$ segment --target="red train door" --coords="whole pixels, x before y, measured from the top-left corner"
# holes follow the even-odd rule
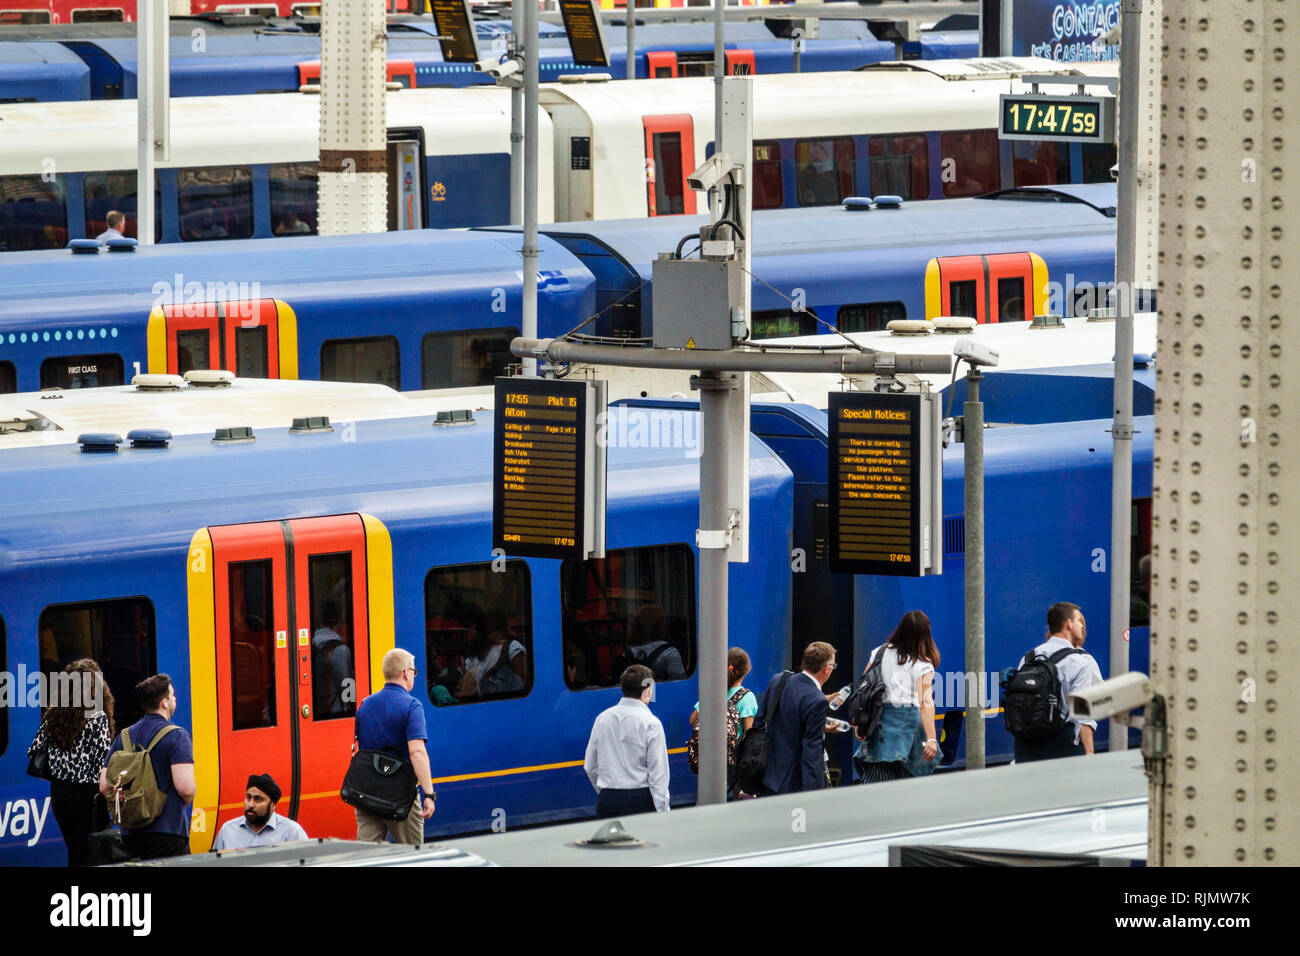
[[[148,335],[148,371],[182,374],[193,369],[226,369],[240,377],[293,379],[297,377],[297,344],[296,317],[287,303],[273,299],[234,299],[222,301],[200,302],[156,308],[149,314]]]
[[[927,267],[926,282],[926,319],[940,315],[972,317],[980,323],[1026,320],[1045,308],[1047,271],[1042,259],[1032,253],[1003,253],[999,254],[943,257],[931,260]]]
[[[271,299],[237,300],[224,303],[224,323],[226,368],[241,378],[280,378],[277,310],[275,301]]]
[[[690,114],[643,116],[648,196],[648,215],[696,214],[696,194],[687,187],[686,179],[695,169],[694,153],[693,120]]]
[[[355,833],[354,813],[339,799],[339,788],[350,757],[357,703],[370,692],[370,645],[365,533],[361,516],[348,515],[211,528],[216,744],[219,768],[217,819],[205,821],[213,837],[223,823],[242,814],[245,783],[250,773],[271,773],[284,792],[276,811],[299,821],[311,836],[351,836]],[[198,696],[207,691],[196,686],[196,714]]]
[[[191,305],[167,306],[163,309],[166,327],[167,372],[181,374],[194,369],[224,368],[223,340],[220,333],[221,317],[218,303],[198,303]]]

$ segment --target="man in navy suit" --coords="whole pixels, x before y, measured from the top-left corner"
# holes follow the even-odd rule
[[[765,720],[769,744],[767,768],[763,780],[764,789],[769,795],[821,789],[825,788],[824,734],[829,705],[821,686],[836,668],[835,649],[826,642],[813,642],[804,650],[801,672],[787,677],[779,699],[765,700]],[[773,694],[777,686],[769,685]]]

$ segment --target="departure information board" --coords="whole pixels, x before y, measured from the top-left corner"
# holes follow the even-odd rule
[[[468,0],[431,0],[431,7],[444,61],[449,62],[476,63],[480,58],[475,30]]]
[[[935,516],[941,515],[939,463],[938,402],[931,393],[905,393],[846,392],[829,394],[830,569],[835,572],[904,576],[917,576],[941,571],[941,553],[932,547]]]
[[[558,0],[575,66],[602,66],[607,68],[610,64],[608,50],[602,30],[599,6],[597,0]]]
[[[1104,143],[1114,142],[1115,98],[1083,95],[1024,95],[1002,94],[1000,98],[1001,117],[999,134],[1002,139]]]
[[[604,382],[564,381],[526,377],[496,378],[495,400],[493,511],[493,547],[516,556],[583,559],[604,554],[605,461],[603,444],[596,442],[596,420],[604,405]]]

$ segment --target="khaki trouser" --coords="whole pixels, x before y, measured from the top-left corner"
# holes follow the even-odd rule
[[[384,843],[390,834],[396,843],[411,845],[419,845],[423,843],[424,818],[422,812],[422,804],[417,795],[412,810],[404,821],[394,821],[381,818],[359,808],[354,808],[357,824],[357,841]]]

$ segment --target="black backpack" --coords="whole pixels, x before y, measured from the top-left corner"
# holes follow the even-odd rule
[[[878,734],[881,724],[884,704],[887,696],[887,688],[882,675],[883,671],[881,664],[887,644],[880,648],[863,673],[845,705],[847,719],[862,740],[869,742]]]
[[[631,650],[630,645],[625,646],[622,652],[614,661],[611,668],[611,677],[616,683],[620,678],[627,667],[638,664],[650,668],[658,681],[660,675],[656,670],[654,664],[663,653],[672,648],[670,643],[665,642],[642,658],[637,657]]]
[[[1071,647],[1059,650],[1049,657],[1038,655],[1033,648],[1025,655],[1023,665],[1007,674],[1001,683],[1004,700],[1004,720],[1007,731],[1015,737],[1025,741],[1040,741],[1058,734],[1069,720],[1062,712],[1063,697],[1057,664],[1068,655],[1084,652],[1080,649]]]
[[[769,744],[766,728],[767,723],[775,719],[781,696],[787,681],[794,674],[786,670],[764,694],[763,707],[751,728],[740,741],[736,756],[736,785],[747,794],[756,795],[761,792],[763,779],[767,768]]]
[[[726,706],[727,753],[728,790],[734,785],[736,772],[737,747],[740,727],[740,718],[737,707],[738,703],[749,691],[742,686],[737,689],[728,700]],[[698,723],[692,729],[687,748],[688,766],[691,771],[698,775],[699,771],[699,728]]]

